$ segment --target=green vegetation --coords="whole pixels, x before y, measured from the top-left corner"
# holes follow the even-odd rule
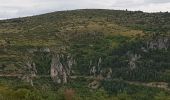
[[[29,17],[6,20],[0,21],[0,100],[169,100],[170,98],[170,28],[170,13],[146,13],[139,11],[131,12],[133,11],[100,10],[87,9],[89,10],[84,10],[64,11]],[[63,78],[60,85],[51,75],[53,66],[58,66],[63,71],[57,70],[57,78]],[[67,83],[63,83],[65,73],[67,77]]]

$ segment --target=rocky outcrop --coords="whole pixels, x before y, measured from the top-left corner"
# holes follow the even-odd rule
[[[88,87],[92,89],[98,89],[99,88],[101,84],[100,81],[94,80],[93,82],[89,83]]]
[[[138,66],[136,65],[137,61],[141,58],[141,55],[135,54],[129,54],[129,66],[132,71],[134,69]]]
[[[156,38],[151,40],[146,43],[147,45],[147,49],[154,49],[152,50],[160,49],[158,50],[162,49],[167,50],[168,49],[170,45],[169,38],[167,37],[158,37]]]
[[[168,83],[162,82],[150,82],[152,83],[147,83],[146,86],[155,87],[164,89],[168,89]]]
[[[112,70],[113,69],[109,68],[108,67],[106,75],[107,79],[111,79],[112,75]]]
[[[96,75],[99,74],[101,70],[101,66],[102,60],[103,59],[99,58],[97,64],[98,65],[93,65],[91,60],[89,65],[90,71],[90,75],[93,75],[94,77],[98,76]]]
[[[108,67],[109,68],[102,68],[101,66],[102,62],[102,58],[100,57],[97,62],[97,65],[93,65],[91,60],[89,65],[90,69],[90,75],[94,78],[98,79],[99,80],[107,79],[111,79],[113,73],[112,74],[113,70],[112,72],[112,68]]]
[[[50,71],[51,77],[54,82],[61,83],[61,77],[60,79],[61,75],[62,71],[63,72],[62,68],[63,70],[63,66],[60,61],[59,55],[55,56],[53,56],[51,66],[51,73]]]
[[[72,57],[70,56],[66,56],[62,54],[55,54],[57,55],[53,55],[52,61],[51,64],[51,68],[50,72],[52,80],[56,83],[60,84],[63,83],[67,83],[69,79],[70,78],[72,65],[74,64],[74,61]]]
[[[109,68],[105,68],[101,69],[99,76],[98,74],[98,79],[103,79],[107,80],[111,79],[113,73],[112,68],[108,67]]]
[[[170,45],[170,40],[168,36],[167,37],[163,36],[153,36],[151,39],[143,42],[145,44],[141,45],[141,49],[139,51],[135,51],[139,53],[133,53],[130,51],[127,52],[127,54],[129,61],[128,59],[129,64],[129,68],[132,70],[136,68],[137,68],[137,63],[142,56],[144,56],[141,54],[149,52],[151,49],[151,51],[154,50],[168,50],[168,49]]]
[[[90,70],[90,75],[94,75],[92,76],[95,77],[97,72],[96,66],[93,66]]]
[[[23,77],[21,78],[32,85],[30,86],[33,86],[33,79],[36,77],[37,71],[35,63],[33,62],[28,61],[27,63],[26,61],[25,68],[25,72]]]

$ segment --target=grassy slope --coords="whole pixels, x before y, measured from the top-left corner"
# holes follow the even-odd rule
[[[30,17],[21,18],[8,20],[0,21],[0,74],[22,73],[22,63],[25,59],[25,53],[28,49],[42,47],[47,47],[52,48],[58,45],[63,45],[63,41],[68,41],[78,34],[82,33],[94,33],[92,32],[100,33],[104,33],[105,37],[110,37],[119,36],[119,35],[132,38],[138,34],[143,35],[143,31],[157,31],[158,29],[169,32],[170,24],[169,18],[170,14],[168,13],[158,13],[152,14],[140,12],[123,11],[103,10],[77,10],[73,11],[69,11],[57,12],[41,15]],[[148,95],[147,92],[150,92],[152,96],[150,98],[156,98],[157,92],[159,96],[160,89],[153,90],[149,88],[143,87],[138,87],[137,90],[141,88],[145,90],[140,91],[142,92],[137,91],[133,98],[142,97]],[[84,85],[76,84],[77,87],[71,86],[75,88],[80,88],[80,89],[76,90],[81,94],[77,94],[83,98],[82,94],[86,91],[92,94],[85,94],[92,98],[99,100],[103,97],[98,98],[95,98],[106,93],[99,91],[94,94],[88,90],[84,89]],[[27,94],[30,94],[30,90],[19,90],[21,88],[11,90],[11,87],[0,85],[0,90],[4,91],[4,95],[8,95],[10,94],[12,98],[18,91],[18,96],[23,91]],[[114,99],[117,100],[121,99],[121,97],[127,98],[131,98],[129,94],[132,92],[127,93],[118,95],[114,95]],[[111,41],[114,47],[119,45],[119,41]],[[44,94],[38,94],[39,91],[35,91],[35,94],[42,96]],[[129,90],[135,91],[136,89],[132,86]],[[116,90],[113,86],[113,88],[118,94],[121,90]],[[104,97],[110,99],[112,98],[106,95]],[[164,91],[162,95],[168,95]],[[130,86],[125,86],[125,90]],[[143,98],[143,99],[147,100],[149,97]],[[50,95],[55,95],[52,92]],[[82,91],[79,90],[83,87]],[[24,93],[20,96],[25,95]],[[52,98],[48,100],[53,100]],[[120,84],[116,84],[116,86]],[[3,78],[2,81],[3,84]],[[20,97],[23,98],[25,97]],[[162,100],[164,99],[159,99]]]
[[[108,15],[116,13],[118,11],[92,10],[78,10],[76,11],[69,11],[59,12],[30,17],[14,19],[8,20],[0,21],[0,49],[1,47],[0,53],[1,65],[7,63],[9,64],[6,66],[11,66],[13,62],[17,63],[15,62],[21,63],[21,59],[23,59],[23,55],[20,51],[25,51],[30,48],[37,47],[52,47],[58,45],[62,45],[61,40],[57,37],[65,38],[66,41],[68,37],[72,37],[72,35],[76,33],[101,32],[105,33],[105,35],[121,35],[130,37],[133,35],[138,34],[142,34],[142,30],[136,30],[126,27],[119,25],[114,22],[116,20],[109,21],[108,16]],[[113,43],[114,46],[117,43]]]

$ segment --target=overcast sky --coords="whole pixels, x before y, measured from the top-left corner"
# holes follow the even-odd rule
[[[165,12],[166,11],[170,11],[170,0],[0,0],[0,19],[12,18],[28,16],[46,13],[49,12],[65,10],[82,9],[88,9],[93,8],[98,9],[96,8],[105,9],[120,9],[137,10],[141,10],[147,12],[157,12],[161,11]]]

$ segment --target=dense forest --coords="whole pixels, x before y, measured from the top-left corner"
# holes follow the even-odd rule
[[[170,15],[168,12],[150,13],[139,11],[107,10],[95,9],[81,9],[83,10],[63,11],[28,17],[4,20],[0,20],[0,99],[3,100],[170,100]]]

